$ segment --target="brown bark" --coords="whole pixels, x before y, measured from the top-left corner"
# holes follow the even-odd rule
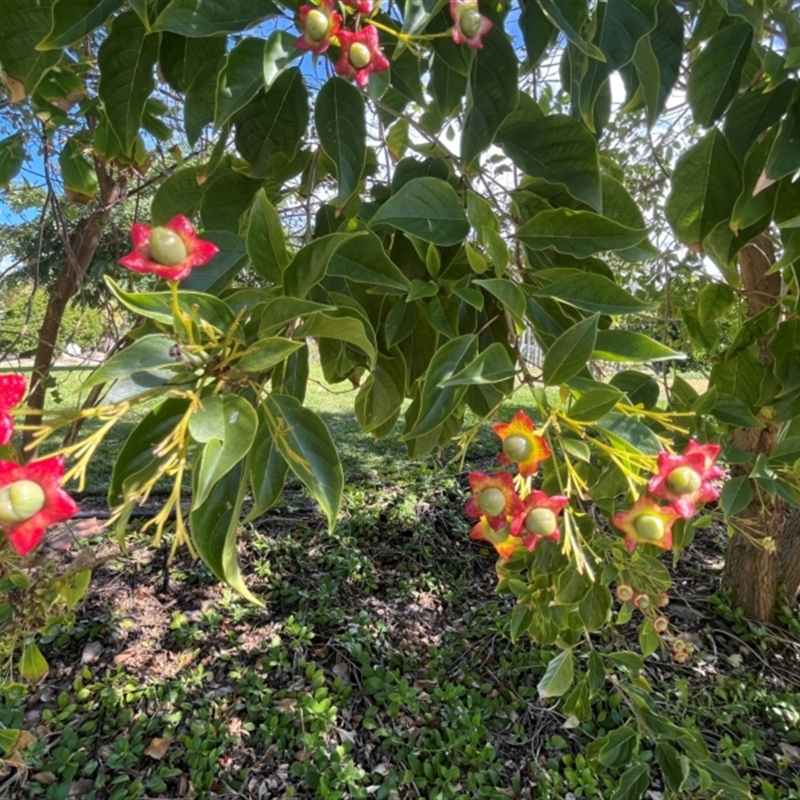
[[[779,498],[772,498],[762,492],[756,492],[752,502],[733,522],[737,530],[730,541],[726,559],[725,583],[731,592],[734,604],[741,607],[748,617],[761,621],[774,621],[777,608],[779,584],[784,581],[792,599],[800,582],[800,559],[796,515],[787,523],[786,504]],[[748,314],[752,316],[778,303],[781,289],[780,274],[766,274],[775,261],[774,249],[769,238],[762,234],[743,248],[739,255],[739,268],[746,295]],[[736,448],[758,455],[768,455],[774,447],[778,433],[778,426],[765,420],[762,429],[738,429],[731,434],[731,444]],[[759,341],[759,357],[763,365],[771,365],[768,336]]]
[[[46,379],[52,367],[57,339],[68,301],[80,291],[102,236],[104,224],[114,206],[121,199],[125,185],[124,179],[115,180],[108,173],[103,163],[95,158],[95,166],[100,188],[100,207],[78,223],[68,240],[65,261],[49,296],[43,322],[39,332],[27,403],[32,412],[26,418],[26,425],[39,424],[46,397]],[[30,442],[30,431],[22,436],[25,446]]]

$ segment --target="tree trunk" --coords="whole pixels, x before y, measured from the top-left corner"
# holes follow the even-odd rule
[[[57,340],[68,301],[80,291],[102,236],[104,224],[111,211],[121,197],[125,186],[124,179],[116,180],[112,179],[101,162],[95,158],[95,166],[100,188],[100,207],[78,223],[68,240],[65,261],[49,296],[43,322],[39,331],[27,402],[28,407],[33,412],[26,417],[26,425],[39,425],[46,398],[46,380],[52,367]],[[24,445],[29,445],[32,432],[26,431],[23,435]]]
[[[731,592],[734,604],[741,607],[748,617],[761,621],[774,621],[778,602],[778,588],[782,581],[786,583],[789,597],[793,599],[800,582],[800,541],[798,535],[800,516],[793,514],[787,519],[787,505],[779,498],[772,498],[756,489],[753,500],[733,521],[736,531],[729,543],[726,560],[725,585]],[[780,274],[765,274],[776,261],[771,239],[762,234],[743,248],[739,255],[739,266],[750,317],[778,303],[781,289]],[[736,448],[758,455],[769,455],[776,443],[779,427],[763,418],[763,427],[758,429],[738,429],[731,434],[731,444]],[[758,342],[760,362],[768,367],[772,361],[768,336]],[[745,474],[745,470],[738,470],[735,474]]]

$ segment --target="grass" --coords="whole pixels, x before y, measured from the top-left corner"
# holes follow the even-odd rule
[[[23,745],[0,763],[0,798],[151,800],[158,798],[476,798],[613,798],[621,770],[597,770],[586,757],[589,743],[630,716],[611,688],[597,700],[592,721],[573,727],[555,702],[540,700],[536,688],[554,652],[527,640],[512,645],[509,638],[510,597],[496,595],[493,553],[467,539],[468,522],[462,517],[466,478],[452,448],[426,459],[409,459],[396,434],[376,444],[358,428],[351,412],[354,393],[325,387],[315,372],[307,400],[327,422],[340,450],[348,482],[340,523],[332,535],[307,497],[293,486],[267,515],[240,530],[240,559],[252,590],[266,602],[263,609],[245,603],[183,554],[165,574],[163,555],[133,533],[130,556],[99,568],[73,628],[53,628],[42,646],[52,671],[31,696],[13,690],[0,697],[0,727],[24,729]],[[679,666],[659,652],[648,660],[647,678],[660,707],[676,721],[699,726],[717,757],[735,765],[751,782],[755,798],[800,799],[800,678],[800,623],[788,613],[782,634],[746,622],[714,594],[709,565],[719,558],[721,540],[695,542],[676,578],[681,606],[694,612],[686,626],[698,642],[691,662]],[[467,468],[496,454],[496,440],[486,425],[468,451]],[[635,633],[619,628],[598,635],[598,648],[636,650]],[[102,467],[92,477],[91,491],[104,492]],[[648,764],[655,754],[644,748],[632,757]]]

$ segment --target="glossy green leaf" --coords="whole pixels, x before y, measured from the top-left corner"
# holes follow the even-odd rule
[[[255,195],[263,185],[262,181],[250,177],[224,164],[211,175],[205,185],[205,190],[200,207],[200,215],[204,228],[211,229],[226,230],[233,233],[238,233],[242,226],[242,218],[253,202]]]
[[[520,323],[524,320],[526,309],[525,295],[519,287],[510,280],[497,278],[473,280],[473,284],[486,290],[499,300],[503,307],[508,310],[514,319]]]
[[[618,785],[614,792],[611,796],[611,800],[641,800],[650,784],[650,767],[646,764],[642,763],[631,766],[622,774]]]
[[[171,352],[175,344],[174,340],[160,334],[152,334],[136,340],[127,347],[113,355],[93,372],[81,386],[81,391],[93,386],[120,379],[139,372],[176,366],[176,358]]]
[[[648,427],[633,417],[612,411],[597,421],[596,426],[606,434],[612,442],[623,449],[636,453],[643,453],[647,455],[654,455],[662,450],[662,446],[658,439]]]
[[[536,290],[536,296],[553,298],[586,311],[608,314],[619,314],[638,313],[655,308],[655,304],[642,301],[632,295],[620,286],[603,275],[581,272],[577,270],[564,270],[567,274]]]
[[[62,58],[59,50],[37,51],[36,46],[43,40],[50,30],[52,0],[3,0],[0,4],[0,61],[3,71],[7,77],[19,82],[20,86],[12,86],[11,97],[16,102],[21,102],[25,96],[32,93],[45,72]]]
[[[225,63],[225,58],[210,59],[200,67],[196,74],[195,78],[187,92],[184,107],[184,127],[188,142],[192,147],[197,142],[206,126],[211,124],[214,120],[216,104],[216,87],[219,73]]]
[[[262,515],[280,499],[288,471],[288,465],[274,444],[264,411],[260,408],[258,412],[259,427],[245,466],[245,473],[249,476],[253,505],[245,521],[250,521]]]
[[[197,212],[206,190],[205,175],[202,166],[185,166],[171,175],[159,185],[151,204],[151,217],[153,226],[163,225],[179,214],[192,218]]]
[[[412,179],[382,205],[370,221],[370,226],[376,228],[391,226],[416,236],[424,241],[443,246],[458,244],[465,239],[469,231],[469,225],[460,201],[453,187],[444,181],[434,177],[421,177]]]
[[[195,268],[189,276],[181,282],[181,291],[197,292],[217,296],[221,291],[229,286],[232,281],[241,271],[245,267],[247,258],[244,241],[241,237],[227,231],[214,231],[206,230],[201,233],[203,239],[211,241],[218,246],[219,252],[206,264],[199,268]]]
[[[512,161],[527,175],[564,186],[575,199],[585,202],[598,211],[602,208],[600,176],[596,139],[577,119],[559,114],[553,114],[534,121],[519,122],[503,127],[497,137],[497,142]]]
[[[451,386],[468,386],[478,384],[493,384],[509,380],[516,375],[517,369],[509,354],[507,347],[498,342],[494,342],[482,352],[460,372],[445,380],[440,384],[443,388]]]
[[[654,362],[668,360],[684,360],[686,355],[665,346],[644,334],[622,329],[599,330],[593,358],[615,362],[632,362],[643,361]]]
[[[424,30],[435,14],[445,5],[444,0],[405,0],[403,7],[403,23],[402,32],[406,34],[413,35],[417,34]],[[400,42],[397,49],[399,53],[402,49],[402,42]]]
[[[294,397],[272,393],[267,399],[264,407],[275,445],[291,469],[317,501],[327,517],[329,529],[334,528],[340,505],[344,480],[337,450],[325,424],[314,412],[302,406]]]
[[[594,349],[597,333],[598,313],[593,315],[568,329],[555,340],[545,354],[542,369],[542,379],[546,385],[557,385],[563,383],[586,368]]]
[[[419,407],[412,426],[404,435],[404,439],[413,439],[423,437],[434,432],[452,415],[463,397],[466,387],[458,386],[441,387],[444,382],[464,369],[477,356],[477,338],[472,335],[465,335],[447,342],[437,350],[428,367],[421,390]]]
[[[650,410],[656,407],[660,393],[659,386],[653,375],[635,370],[624,370],[613,375],[609,383],[624,392],[633,405],[642,404],[645,409]]]
[[[261,189],[256,195],[250,214],[246,238],[248,254],[255,270],[263,278],[272,283],[281,283],[284,271],[290,260],[282,222],[276,210],[268,198],[265,191]]]
[[[763,132],[778,122],[787,109],[789,104],[798,85],[796,81],[789,80],[782,83],[771,91],[767,91],[758,86],[745,91],[733,100],[723,123],[723,130],[734,154],[739,158],[743,158],[756,142]]]
[[[582,258],[604,251],[623,250],[638,244],[647,237],[647,229],[633,229],[612,220],[589,211],[577,211],[565,208],[559,208],[540,212],[518,228],[517,236],[525,245],[533,250],[553,248],[559,252]]]
[[[289,296],[300,298],[304,297],[315,285],[325,277],[330,262],[337,250],[349,240],[355,237],[361,237],[362,233],[334,233],[314,240],[297,251],[290,263],[286,267],[283,274],[284,293]]]
[[[124,291],[111,277],[105,275],[105,281],[117,299],[131,311],[156,321],[171,324],[173,320],[170,292],[154,292],[144,293]],[[185,314],[209,324],[221,332],[227,332],[234,323],[234,315],[225,303],[217,298],[207,294],[181,291],[179,295],[179,306]]]
[[[312,314],[323,311],[332,311],[336,310],[334,306],[326,305],[292,297],[278,297],[267,303],[261,314],[261,323],[259,331],[262,336],[268,335],[281,329],[299,318],[304,318]]]
[[[185,93],[192,85],[202,69],[210,62],[216,63],[226,53],[226,37],[190,38],[171,33],[162,33],[158,62],[160,72],[171,88],[178,92]]]
[[[539,0],[540,7],[550,21],[563,32],[571,44],[586,55],[604,61],[605,57],[601,50],[585,38],[582,27],[588,22],[589,12],[588,0],[570,0],[566,3],[555,0]]]
[[[243,371],[251,373],[260,373],[284,361],[294,352],[304,346],[304,342],[297,342],[281,337],[266,337],[256,342],[247,349],[236,362],[236,367]]]
[[[0,140],[0,187],[5,188],[19,173],[25,160],[26,155],[24,134],[20,131]]]
[[[67,139],[59,155],[59,165],[64,188],[74,197],[79,198],[78,202],[86,203],[95,197],[99,188],[97,175],[94,164],[87,156],[87,152],[91,153],[90,143],[86,135],[78,134]]]
[[[668,742],[659,742],[655,749],[655,757],[668,788],[676,794],[683,790],[691,772],[689,760],[685,755],[681,754]]]
[[[695,765],[698,769],[708,773],[712,779],[712,787],[728,800],[749,800],[753,797],[749,782],[741,778],[734,767],[726,763],[719,763],[712,760],[707,760]]]
[[[10,728],[2,728],[0,731],[0,753],[6,755],[10,755],[16,747],[21,731],[20,729]]]
[[[374,364],[377,356],[377,350],[374,331],[366,318],[345,307],[330,312],[320,312],[310,317],[295,333],[299,340],[309,337],[328,338],[349,343],[361,349],[368,357],[371,364]]]
[[[769,347],[774,359],[774,371],[776,378],[780,381],[784,392],[800,388],[800,319],[788,319],[781,321],[769,342]]]
[[[583,394],[569,409],[569,417],[580,422],[592,422],[601,418],[615,407],[617,403],[624,399],[622,392],[612,387],[604,387],[591,390]]]
[[[229,471],[213,486],[205,503],[192,509],[189,518],[189,526],[192,542],[198,554],[216,577],[227,584],[246,599],[257,605],[264,604],[249,591],[243,580],[238,562],[237,540],[243,501],[247,485],[241,463]]]
[[[338,191],[337,206],[342,208],[358,189],[366,157],[366,110],[362,94],[349,82],[339,78],[332,78],[324,84],[317,97],[315,105],[315,124],[322,148],[335,165]]]
[[[371,232],[367,233],[344,243],[333,255],[329,263],[327,272],[328,276],[343,278],[356,283],[367,284],[376,289],[380,287],[393,292],[407,292],[410,286],[410,282],[403,272],[394,264],[386,253],[379,237]]]
[[[525,44],[529,65],[533,66],[537,64],[556,35],[557,31],[555,27],[544,14],[536,0],[520,0],[521,12],[519,22],[520,28]]]
[[[78,42],[97,28],[103,25],[110,15],[119,9],[123,4],[124,0],[55,0],[52,11],[52,26],[47,36],[37,46],[37,50],[48,50],[61,48]]]
[[[699,243],[721,222],[728,217],[741,190],[740,166],[722,133],[715,128],[685,151],[677,161],[672,177],[672,186],[665,205],[665,215],[679,241],[689,244]]]
[[[260,0],[255,4],[250,0],[170,0],[161,9],[151,28],[155,31],[169,31],[189,37],[202,37],[222,33],[235,33],[254,26],[258,23],[280,13],[278,7],[273,4],[272,0]]]
[[[154,68],[158,54],[158,37],[147,33],[139,17],[131,10],[115,18],[110,32],[98,51],[98,63],[100,70],[98,93],[104,104],[107,117],[126,154],[132,152],[139,130],[146,102],[154,87]]]
[[[455,44],[451,39],[437,38],[432,42],[434,55],[431,62],[430,77],[430,89],[439,111],[444,118],[453,114],[459,107],[467,89],[469,69],[469,58],[464,47]]]
[[[541,699],[563,696],[572,685],[574,678],[574,666],[572,649],[566,649],[557,655],[549,662],[544,675],[537,685],[538,694]]]
[[[49,665],[39,649],[38,645],[34,642],[28,640],[23,647],[18,666],[18,670],[21,677],[28,682],[34,684],[38,683],[45,678],[49,671]]]
[[[778,134],[767,159],[765,170],[767,177],[773,180],[778,180],[783,177],[794,173],[800,169],[800,103],[796,102],[781,123]]]
[[[219,73],[217,81],[214,122],[218,128],[229,120],[234,114],[252,100],[264,86],[264,61],[266,41],[260,38],[246,37],[238,43],[228,54],[225,64]]]
[[[379,354],[374,367],[360,388],[355,401],[355,414],[363,430],[370,432],[374,431],[392,419],[396,418],[405,398],[406,369],[404,360],[398,352],[391,356]]]
[[[694,119],[700,125],[709,126],[723,114],[739,89],[742,68],[749,53],[753,38],[753,27],[747,23],[740,23],[722,29],[711,38],[697,57],[693,60],[689,75],[687,95]]]
[[[483,47],[476,52],[470,73],[468,87],[468,99],[461,138],[461,158],[467,164],[474,162],[492,143],[505,118],[514,111],[517,104],[518,90],[518,61],[511,42],[499,26],[495,25],[483,39]]]
[[[598,630],[607,622],[608,614],[612,604],[612,597],[608,587],[600,581],[595,581],[579,603],[578,610],[581,620],[588,631]]]
[[[257,427],[256,412],[248,401],[236,394],[214,395],[203,398],[201,408],[189,419],[189,432],[194,440],[205,445],[198,449],[192,469],[192,508],[196,509],[204,504],[215,484],[246,456],[252,445]]]

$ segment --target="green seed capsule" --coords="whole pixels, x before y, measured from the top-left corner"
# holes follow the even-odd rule
[[[532,450],[532,446],[529,439],[521,435],[516,434],[507,437],[503,443],[503,452],[508,459],[513,462],[518,463],[525,461],[530,455]]]
[[[151,258],[159,264],[166,266],[176,266],[185,260],[187,256],[186,245],[178,234],[164,227],[156,227],[151,232],[148,247]]]
[[[690,494],[696,491],[700,488],[702,481],[701,476],[694,470],[689,467],[679,467],[671,471],[667,479],[668,488],[675,494],[683,495]]]
[[[635,519],[634,526],[638,534],[644,539],[648,541],[659,541],[663,538],[665,531],[664,523],[661,518],[653,514],[645,513]]]
[[[319,42],[324,39],[330,27],[330,22],[328,16],[321,11],[314,9],[309,12],[306,18],[305,26],[305,30],[309,38],[315,42]]]
[[[471,39],[478,35],[481,27],[482,17],[480,13],[476,10],[469,10],[461,14],[459,18],[460,27],[465,37]]]
[[[43,490],[39,484],[28,480],[20,480],[0,489],[0,523],[17,523],[28,519],[41,510],[45,503],[46,498]]]
[[[504,511],[506,504],[505,496],[501,490],[493,487],[490,487],[480,492],[478,503],[479,507],[487,516],[494,517],[498,516]]]
[[[349,52],[350,61],[355,68],[361,69],[367,66],[371,60],[371,54],[368,47],[358,42],[351,44]]]
[[[532,510],[526,515],[524,526],[529,533],[540,536],[547,536],[553,533],[556,528],[556,516],[550,509],[544,508],[537,508]]]

